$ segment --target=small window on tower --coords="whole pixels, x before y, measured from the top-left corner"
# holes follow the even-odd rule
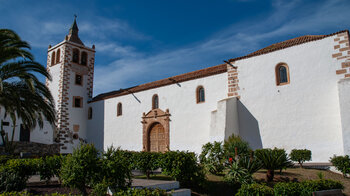
[[[77,74],[75,76],[75,84],[78,85],[82,85],[83,81],[82,83],[83,77],[84,76]]]
[[[56,55],[55,50],[53,53],[52,51],[51,60],[51,65],[52,67],[55,63],[55,59]]]
[[[86,52],[82,52],[81,59],[81,64],[83,65],[87,65],[87,53]]]
[[[73,49],[73,59],[72,59],[74,63],[79,63],[79,50],[77,49]]]
[[[93,108],[89,107],[88,112],[88,119],[92,119],[92,109]]]
[[[73,99],[73,107],[80,108],[84,107],[83,106],[83,98],[82,97],[78,97],[74,96]]]
[[[60,49],[57,50],[56,59],[56,64],[60,63]]]

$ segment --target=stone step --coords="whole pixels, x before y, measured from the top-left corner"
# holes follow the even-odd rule
[[[189,189],[176,189],[178,190],[167,191],[167,193],[172,195],[173,196],[191,196],[191,190]]]
[[[179,182],[177,181],[172,181],[156,180],[138,179],[133,179],[132,183],[132,187],[139,188],[146,188],[157,189],[155,188],[162,189],[168,191],[179,189]]]

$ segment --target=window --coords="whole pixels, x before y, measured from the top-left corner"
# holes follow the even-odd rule
[[[73,49],[73,59],[72,59],[74,63],[79,63],[79,50],[77,49]]]
[[[30,129],[26,128],[22,123],[20,126],[20,141],[25,141],[29,142],[30,140]]]
[[[154,96],[153,94],[152,101],[152,109],[156,109],[159,108],[159,101],[158,96],[156,93]]]
[[[88,119],[92,119],[92,109],[93,108],[89,107],[88,112]]]
[[[277,65],[275,69],[276,77],[276,84],[278,85],[282,85],[289,84],[290,82],[289,74],[289,70],[288,65],[284,63],[281,63]]]
[[[196,95],[197,103],[200,103],[205,102],[205,93],[204,88],[203,86],[199,86],[198,88],[197,86]]]
[[[56,63],[57,65],[60,61],[60,49],[57,50],[56,59]]]
[[[2,126],[9,126],[9,122],[5,121],[2,121]]]
[[[78,74],[76,74],[75,77],[75,84],[78,85],[82,85],[83,81],[82,83],[83,79],[83,76]]]
[[[122,104],[120,103],[118,103],[117,108],[117,116],[121,116],[122,114]]]
[[[55,53],[56,55],[55,50],[53,53],[52,51],[51,60],[51,66],[55,64],[55,55],[56,57]]]
[[[73,99],[73,107],[80,108],[84,107],[83,106],[83,98],[82,97],[78,97],[74,96]]]
[[[87,65],[87,53],[86,52],[82,52],[81,57],[81,65]]]

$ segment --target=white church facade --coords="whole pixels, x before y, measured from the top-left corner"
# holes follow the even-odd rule
[[[277,43],[247,55],[229,60],[222,64],[133,87],[105,93],[92,98],[95,55],[95,47],[86,47],[79,38],[77,25],[75,21],[63,42],[48,48],[47,68],[54,79],[46,83],[55,98],[57,117],[56,130],[47,125],[43,130],[36,129],[31,132],[30,141],[45,143],[60,142],[60,153],[71,153],[73,148],[82,141],[95,144],[99,149],[105,149],[112,145],[127,150],[148,151],[187,150],[200,154],[202,145],[208,142],[223,141],[233,134],[238,135],[248,142],[253,149],[279,147],[289,151],[295,148],[301,149],[305,148],[312,150],[312,162],[327,162],[332,155],[350,154],[350,59],[349,34],[348,30],[326,35],[308,35]],[[46,130],[46,134],[39,133]]]

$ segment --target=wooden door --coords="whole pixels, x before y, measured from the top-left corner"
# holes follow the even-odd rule
[[[165,152],[166,150],[165,132],[164,128],[161,124],[157,123],[152,128],[149,133],[149,151],[154,152]]]

